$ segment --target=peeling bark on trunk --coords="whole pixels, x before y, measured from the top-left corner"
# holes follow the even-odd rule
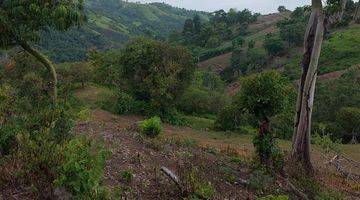
[[[54,107],[56,107],[57,103],[57,74],[55,69],[53,65],[42,53],[37,50],[33,48],[25,41],[20,41],[19,43],[22,48],[26,51],[33,56],[46,67],[49,72],[51,76],[52,81],[50,82],[51,86],[52,104],[53,102]]]
[[[358,1],[356,9],[354,16],[354,21],[360,23],[360,1]]]
[[[312,173],[313,169],[310,158],[310,144],[311,122],[315,89],[317,74],[318,63],[320,55],[324,32],[324,17],[322,4],[321,0],[312,0],[312,11],[305,36],[304,45],[304,52],[302,64],[303,70],[301,77],[299,92],[296,109],[295,122],[293,141],[292,156],[294,160],[301,162],[304,168],[308,173]]]

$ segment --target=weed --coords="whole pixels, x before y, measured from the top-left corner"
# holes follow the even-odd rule
[[[190,193],[190,199],[211,199],[213,198],[215,194],[215,190],[211,183],[212,182],[208,182],[204,179],[205,175],[202,171],[197,168],[193,167],[191,171],[187,176],[186,178],[186,182],[188,185]]]
[[[244,164],[244,161],[242,160],[238,157],[231,157],[230,160],[230,162],[236,164],[240,165]]]
[[[123,179],[126,183],[130,183],[132,180],[133,176],[133,172],[130,170],[126,170],[122,171],[120,175],[121,175],[122,181]]]
[[[161,125],[161,119],[158,117],[152,117],[152,118],[145,120],[141,123],[140,127],[141,133],[142,133],[150,137],[155,137],[159,135],[160,134],[162,130]]]

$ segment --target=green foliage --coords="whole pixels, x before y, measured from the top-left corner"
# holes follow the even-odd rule
[[[325,153],[330,153],[331,151],[340,152],[340,148],[341,140],[339,140],[333,141],[330,137],[329,135],[322,135],[322,136],[317,133],[312,137],[312,142],[315,144],[320,146],[323,151],[325,151]]]
[[[10,156],[14,162],[21,166],[21,169],[15,168],[17,173],[13,179],[20,181],[25,181],[26,184],[34,187],[38,192],[39,196],[47,194],[51,194],[53,188],[52,184],[58,174],[57,168],[61,163],[61,150],[59,145],[52,140],[49,136],[49,132],[39,131],[41,132],[34,132],[33,134],[25,133],[16,135],[17,141],[18,146],[15,152]]]
[[[266,167],[274,167],[274,170],[278,170],[276,171],[282,170],[282,169],[284,165],[284,156],[278,146],[276,142],[271,134],[267,134],[263,135],[256,135],[253,139],[253,144],[255,148],[255,150],[257,154],[260,158],[262,160],[269,160],[273,163],[267,163],[272,165]]]
[[[353,137],[353,142],[355,142],[358,140],[356,139],[360,137],[360,109],[356,107],[343,107],[345,108],[341,108],[337,113],[336,121],[344,131],[344,135],[348,135]]]
[[[130,183],[133,177],[133,175],[132,171],[128,170],[125,170],[121,172],[121,176],[123,180],[127,183]]]
[[[319,62],[319,73],[324,74],[330,72],[339,70],[346,69],[352,66],[360,63],[360,56],[359,58],[360,51],[357,45],[360,41],[360,26],[354,26],[343,30],[335,32],[330,35],[330,39],[324,41],[323,47]]]
[[[220,46],[222,42],[220,38],[216,37],[210,37],[206,43],[205,47],[208,48],[215,48]]]
[[[255,46],[255,41],[254,40],[250,40],[249,42],[248,40],[248,47],[249,49],[253,49]]]
[[[62,163],[59,168],[59,177],[55,181],[55,185],[59,186],[63,186],[72,193],[74,194],[76,199],[81,199],[85,197],[90,198],[94,198],[100,188],[99,185],[103,172],[105,165],[105,160],[109,153],[109,152],[105,150],[103,145],[97,141],[92,141],[85,138],[79,137],[71,140],[62,147]]]
[[[141,133],[142,133],[150,137],[154,137],[158,136],[161,132],[162,131],[161,124],[161,119],[158,117],[152,117],[152,118],[144,120],[141,124],[140,127]]]
[[[286,50],[285,45],[281,38],[277,35],[275,35],[270,33],[265,36],[264,44],[263,45],[269,55],[274,56],[280,56],[284,55]]]
[[[198,88],[190,87],[185,92],[182,98],[182,103],[179,103],[179,109],[187,114],[215,114],[226,105],[226,98],[221,93],[212,91],[210,90],[206,90]]]
[[[281,39],[285,41],[290,45],[300,46],[303,44],[304,36],[307,24],[308,18],[309,17],[307,13],[306,14],[303,7],[299,7],[297,8],[296,8],[292,14],[291,13],[290,19],[286,19],[282,20],[277,23],[277,26],[279,30]]]
[[[165,110],[172,108],[177,102],[190,82],[194,69],[194,63],[190,54],[184,49],[180,47],[173,47],[166,43],[156,41],[142,38],[140,38],[128,44],[123,51],[120,61],[123,79],[124,77],[128,83],[128,89],[134,96],[135,100],[146,102],[154,112],[165,113]]]
[[[264,72],[259,74],[253,75],[242,80],[242,87],[239,93],[239,100],[241,105],[245,108],[252,114],[253,114],[260,120],[264,118],[273,116],[281,112],[284,104],[285,92],[284,81],[278,73],[274,71],[270,71],[268,72]]]
[[[203,179],[204,174],[200,170],[200,169],[194,167],[191,171],[186,177],[186,182],[188,186],[188,188],[190,192],[190,198],[193,199],[213,199],[215,195],[215,190],[212,184]]]
[[[129,114],[133,112],[134,110],[135,103],[133,97],[129,95],[128,94],[123,92],[119,92],[117,95],[117,97],[115,105],[115,111],[116,113],[121,115],[125,114]]]
[[[0,42],[0,47],[5,47],[14,45],[14,42],[18,42],[19,40],[30,41],[36,41],[39,36],[39,32],[50,28],[63,31],[75,25],[80,25],[84,22],[85,18],[83,10],[83,1],[67,1],[63,0],[59,1],[48,1],[46,4],[35,0],[23,1],[13,1],[8,0],[1,2],[0,13],[0,35],[2,35]]]
[[[254,120],[241,106],[235,103],[233,103],[225,107],[220,111],[214,124],[214,128],[218,130],[227,131],[227,130],[236,131],[242,130],[243,126],[246,126],[250,124],[252,125]]]
[[[203,61],[208,59],[231,51],[233,48],[242,46],[244,42],[242,36],[246,35],[249,24],[255,22],[260,14],[252,13],[246,9],[237,12],[235,9],[231,9],[228,13],[223,10],[215,11],[213,15],[208,22],[200,20],[200,18],[196,16],[192,19],[187,19],[184,24],[182,33],[171,37],[171,41],[175,43],[179,43],[192,49],[202,49],[198,52],[193,51],[194,56],[199,57],[199,61]],[[232,40],[233,45],[230,44]]]
[[[245,42],[245,39],[241,36],[240,36],[236,37],[236,38],[232,40],[232,44],[234,48],[242,47]]]
[[[279,11],[277,12],[281,12],[279,13],[284,12],[288,11],[285,6],[279,6],[277,10]]]
[[[232,51],[233,49],[233,47],[231,46],[227,47],[219,47],[207,50],[203,52],[199,55],[199,60],[200,62],[203,61],[210,59],[210,58],[225,54],[226,53],[228,53]]]
[[[231,57],[231,63],[230,67],[227,68],[221,72],[222,78],[225,80],[231,82],[234,78],[234,73],[237,72],[238,77],[240,74],[245,75],[249,72],[247,71],[252,71],[259,72],[263,70],[267,63],[266,55],[261,50],[253,49],[244,50],[242,49],[235,49]]]
[[[187,114],[195,114],[199,115],[212,114],[216,114],[220,109],[224,107],[227,102],[227,98],[223,94],[225,86],[219,75],[209,69],[210,70],[204,71],[197,71],[190,86],[185,91],[179,102],[178,106],[179,110]]]
[[[330,134],[333,139],[339,139],[341,138],[344,143],[348,143],[352,138],[352,131],[350,128],[356,128],[357,123],[353,124],[349,124],[348,122],[344,122],[343,119],[349,117],[351,117],[345,120],[355,120],[356,122],[356,117],[346,116],[339,116],[342,115],[340,110],[347,107],[358,108],[360,105],[360,85],[358,81],[359,74],[359,70],[351,70],[344,74],[341,78],[318,83],[317,88],[315,99],[314,108],[314,113],[313,117],[315,125],[321,123],[326,125],[325,130],[326,134]],[[319,131],[320,133],[323,131]]]

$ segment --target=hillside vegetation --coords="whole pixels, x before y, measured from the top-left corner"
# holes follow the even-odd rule
[[[181,30],[186,19],[191,18],[196,15],[200,15],[201,19],[207,21],[209,18],[209,14],[205,12],[194,11],[177,8],[171,6],[163,3],[140,4],[118,0],[87,0],[85,3],[85,9],[87,16],[87,24],[80,28],[74,28],[67,32],[58,32],[56,31],[44,32],[39,45],[49,55],[51,59],[58,62],[73,61],[80,61],[85,59],[88,51],[93,49],[104,50],[121,47],[130,38],[138,36],[143,36],[160,39],[166,39],[172,32]]]
[[[102,200],[135,199],[213,200],[220,199],[259,200],[337,200],[358,199],[360,195],[360,60],[360,19],[360,4],[349,0],[345,6],[338,0],[327,0],[322,8],[322,0],[312,0],[312,6],[297,7],[293,12],[280,5],[277,13],[262,15],[246,10],[220,10],[210,13],[175,8],[163,3],[140,4],[117,0],[91,0],[87,1],[51,0],[0,0],[0,199],[69,199]],[[327,21],[321,23],[322,15],[323,10]],[[311,30],[304,34],[306,27],[311,25]]]

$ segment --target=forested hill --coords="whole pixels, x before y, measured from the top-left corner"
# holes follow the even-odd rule
[[[88,23],[84,26],[80,28],[74,28],[66,33],[50,32],[43,33],[43,36],[40,42],[40,46],[51,58],[54,62],[77,61],[86,58],[86,52],[90,49],[109,49],[113,47],[119,47],[130,37],[142,35],[155,38],[166,38],[171,32],[181,30],[186,19],[194,17],[197,13],[202,18],[208,20],[209,13],[176,8],[163,3],[158,3],[144,4],[127,2],[119,0],[86,0],[86,10],[88,19]]]

